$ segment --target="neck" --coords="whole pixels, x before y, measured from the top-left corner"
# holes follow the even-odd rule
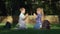
[[[20,12],[23,14],[25,13]]]

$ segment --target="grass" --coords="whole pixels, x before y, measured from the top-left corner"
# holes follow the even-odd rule
[[[51,24],[51,29],[60,29],[60,24]]]
[[[31,24],[27,24],[28,29],[24,30],[17,30],[13,28],[16,28],[12,26],[11,30],[6,30],[2,27],[6,24],[1,23],[0,26],[0,34],[60,34],[60,24],[51,24],[51,29],[50,30],[44,29],[37,30],[33,29],[33,26],[35,25]]]
[[[59,34],[60,32],[60,30],[53,30],[55,29],[51,30],[36,30],[32,29],[29,29],[25,30],[6,30],[0,31],[0,34]]]

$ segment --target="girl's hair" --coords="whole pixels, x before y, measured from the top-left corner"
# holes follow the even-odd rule
[[[44,17],[45,17],[44,13],[43,8],[38,8],[36,9],[40,9],[42,13],[41,12],[42,16],[42,21],[44,21]]]
[[[38,7],[37,9],[40,9],[42,13],[42,15],[44,15],[43,8]]]

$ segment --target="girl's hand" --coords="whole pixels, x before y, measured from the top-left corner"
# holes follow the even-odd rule
[[[36,16],[35,12],[33,15]]]
[[[35,14],[33,14],[36,19],[37,15],[34,13]]]

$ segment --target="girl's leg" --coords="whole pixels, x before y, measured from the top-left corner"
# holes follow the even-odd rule
[[[39,24],[35,24],[34,29],[40,29],[40,24],[38,23]]]
[[[42,28],[42,24],[40,24],[40,28]]]

